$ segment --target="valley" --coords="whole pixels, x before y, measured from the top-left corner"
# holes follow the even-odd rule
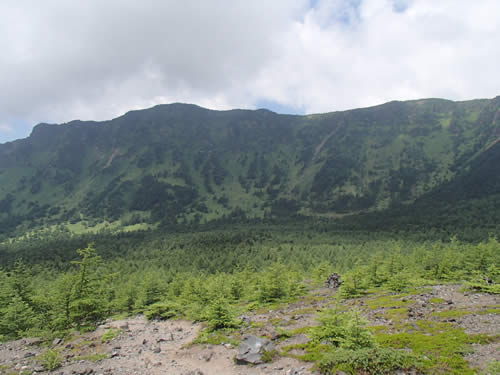
[[[499,372],[500,188],[498,165],[500,158],[500,97],[462,102],[434,99],[387,103],[376,107],[304,116],[282,115],[266,110],[213,111],[189,104],[161,105],[102,122],[73,121],[63,125],[38,124],[28,138],[0,145],[0,372],[8,374],[60,373],[65,374],[175,374],[180,375],[249,374],[495,374]],[[258,364],[243,361],[248,340],[266,349],[258,354]],[[335,272],[343,281],[338,289],[325,288],[325,280]]]

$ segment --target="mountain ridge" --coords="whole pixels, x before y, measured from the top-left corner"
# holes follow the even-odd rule
[[[78,222],[91,227],[100,221],[117,222],[120,227],[207,223],[214,220],[306,216],[328,213],[339,214],[385,210],[396,204],[411,204],[448,183],[459,180],[473,166],[476,159],[490,148],[495,150],[500,134],[500,95],[494,98],[455,102],[443,99],[424,99],[408,101],[394,101],[373,107],[308,115],[282,115],[265,109],[253,110],[238,109],[215,111],[192,104],[178,103],[158,105],[148,109],[130,111],[114,119],[100,122],[75,120],[61,125],[41,123],[35,126],[29,137],[0,145],[0,232]],[[497,158],[495,153],[486,163],[494,164]]]

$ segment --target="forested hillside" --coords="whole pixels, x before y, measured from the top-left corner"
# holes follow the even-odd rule
[[[0,231],[6,235],[62,225],[75,232],[101,229],[105,227],[119,229],[142,229],[214,222],[293,218],[317,216],[336,217],[354,213],[367,213],[407,206],[417,201],[417,213],[426,205],[435,208],[434,202],[439,202],[445,211],[450,206],[478,205],[490,199],[497,201],[498,175],[494,173],[500,147],[496,142],[500,136],[500,96],[494,99],[458,102],[436,99],[388,103],[377,107],[305,116],[280,115],[266,110],[213,111],[186,104],[161,105],[150,109],[130,112],[116,119],[99,123],[76,121],[60,125],[38,124],[28,138],[0,145]]]

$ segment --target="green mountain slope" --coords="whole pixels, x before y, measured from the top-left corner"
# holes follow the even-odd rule
[[[496,142],[500,137],[500,96],[494,99],[458,102],[436,99],[389,103],[371,108],[306,116],[281,115],[265,110],[250,111],[246,110],[213,111],[186,104],[161,105],[146,110],[130,112],[114,120],[102,122],[75,121],[61,125],[38,124],[28,138],[0,145],[0,230],[5,233],[65,223],[82,223],[86,226],[94,226],[105,220],[121,226],[191,223],[195,224],[224,219],[234,221],[242,218],[289,217],[299,214],[306,215],[339,216],[347,213],[375,211],[426,200],[431,201],[440,194],[448,199],[467,201],[498,193],[499,181],[494,172],[500,153]]]

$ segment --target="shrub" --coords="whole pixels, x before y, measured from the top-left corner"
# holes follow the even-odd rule
[[[181,308],[178,304],[171,302],[158,302],[149,306],[144,313],[145,317],[149,320],[158,319],[162,320],[166,320],[180,315]]]
[[[485,371],[485,375],[489,375],[500,374],[500,361],[496,360],[492,361],[494,362],[490,362]]]
[[[264,273],[262,278],[262,282],[259,289],[259,302],[272,302],[283,298],[287,296],[287,291],[288,283],[286,272],[287,271],[285,266],[280,264],[276,264],[271,267]]]
[[[210,304],[208,308],[205,316],[208,326],[209,331],[213,331],[221,329],[230,328],[236,328],[240,326],[241,322],[237,321],[228,307],[228,305],[224,299],[220,298],[215,300]]]
[[[350,272],[345,275],[342,285],[340,289],[340,297],[344,299],[354,298],[363,295],[367,286],[364,278],[365,276],[361,269],[356,269]]]
[[[375,341],[374,337],[367,327],[367,321],[362,318],[357,311],[351,312],[340,312],[334,308],[320,313],[318,320],[320,324],[311,329],[311,335],[314,342],[319,343],[326,343],[334,347],[355,350],[363,348],[370,348],[375,346]]]
[[[50,349],[43,353],[40,358],[40,361],[43,367],[49,371],[51,371],[55,369],[60,367],[62,362],[62,358],[59,352],[55,350]]]
[[[360,372],[372,374],[391,374],[398,370],[420,369],[422,366],[422,360],[416,355],[404,351],[387,348],[364,348],[359,350],[339,349],[332,353],[327,353],[319,363],[319,367],[322,373],[333,373],[340,370],[350,373],[355,373]]]
[[[404,291],[410,286],[410,282],[408,279],[408,273],[406,272],[400,272],[391,277],[387,283],[388,288],[392,291],[396,292],[400,292]]]

